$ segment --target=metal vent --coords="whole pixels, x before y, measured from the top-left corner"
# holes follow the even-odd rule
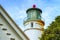
[[[6,28],[2,28],[2,30],[8,30]]]
[[[3,24],[0,24],[1,27]]]
[[[10,38],[10,40],[16,40],[14,38]]]
[[[9,33],[7,33],[7,35],[12,35]]]

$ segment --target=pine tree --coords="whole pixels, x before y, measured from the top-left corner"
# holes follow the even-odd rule
[[[55,18],[55,22],[54,20],[50,25],[49,27],[48,25],[48,28],[44,30],[44,33],[40,39],[41,40],[60,40],[60,16],[58,16]]]

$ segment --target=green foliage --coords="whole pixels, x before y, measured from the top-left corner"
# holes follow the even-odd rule
[[[49,27],[48,25],[48,28],[44,30],[44,33],[40,39],[41,40],[60,40],[60,16],[58,16],[55,18],[55,22],[54,20],[50,25]]]

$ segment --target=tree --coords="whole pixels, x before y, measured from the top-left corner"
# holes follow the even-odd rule
[[[58,16],[55,18],[55,22],[54,20],[50,25],[49,27],[48,25],[48,28],[44,30],[44,33],[40,39],[41,40],[60,40],[60,16]]]

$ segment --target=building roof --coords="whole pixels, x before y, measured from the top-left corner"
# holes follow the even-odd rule
[[[7,21],[11,26],[17,33],[23,40],[27,39],[25,40],[29,40],[29,39],[26,35],[21,29],[14,21],[5,10],[0,4],[0,12],[4,12],[2,13],[0,13],[1,14],[2,14]]]

